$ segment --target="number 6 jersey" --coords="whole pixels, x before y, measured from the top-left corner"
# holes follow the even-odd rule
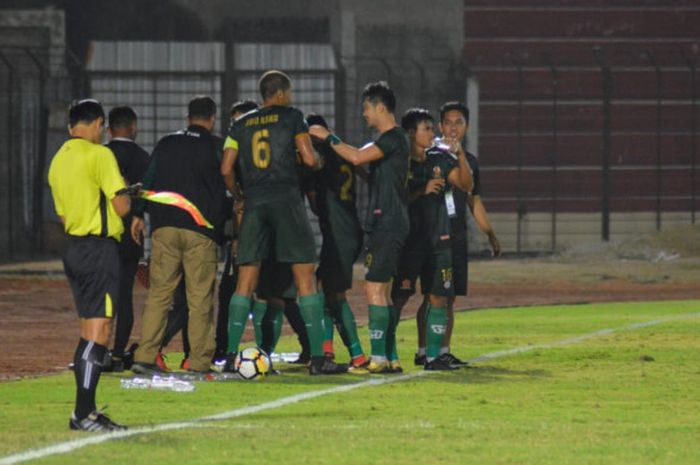
[[[290,196],[300,197],[295,140],[296,136],[308,133],[308,127],[301,111],[293,107],[279,106],[269,106],[248,113],[235,122],[229,131],[224,148],[232,148],[238,151],[237,161],[242,179],[238,180],[244,187],[244,194],[248,205],[266,203],[284,199]]]

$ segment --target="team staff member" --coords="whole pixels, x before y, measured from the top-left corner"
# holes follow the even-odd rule
[[[143,315],[141,344],[135,355],[132,372],[147,373],[160,370],[154,363],[165,332],[168,309],[172,301],[174,293],[184,271],[189,312],[188,333],[191,348],[189,356],[191,371],[209,371],[214,350],[212,315],[217,262],[216,257],[217,244],[222,241],[222,229],[225,218],[225,188],[219,173],[220,142],[211,134],[216,118],[216,104],[209,96],[197,96],[188,103],[188,128],[166,136],[158,142],[152,154],[148,170],[144,178],[144,188],[159,191],[172,191],[181,194],[194,204],[214,227],[210,229],[196,224],[187,212],[167,205],[151,204],[148,208],[152,225],[152,249],[150,269],[150,288]],[[132,236],[140,242],[144,224],[140,217],[135,217],[132,226]]]
[[[125,430],[127,428],[114,422],[101,412],[96,410],[95,395],[107,349],[115,303],[119,297],[120,264],[117,244],[124,230],[121,218],[129,212],[130,202],[128,197],[114,194],[125,186],[113,153],[101,144],[104,126],[104,110],[98,101],[89,99],[73,103],[69,110],[69,133],[71,137],[57,152],[50,165],[48,176],[56,211],[67,235],[67,246],[63,259],[65,273],[70,283],[80,320],[80,339],[74,355],[74,370],[77,390],[75,408],[69,422],[69,429],[96,432]]]
[[[467,195],[459,190],[455,190],[455,201],[457,216],[451,219],[451,228],[453,251],[453,283],[455,295],[448,300],[448,325],[440,352],[440,358],[449,362],[454,368],[468,365],[450,352],[450,345],[454,320],[454,304],[456,296],[466,296],[468,289],[468,274],[467,223],[466,210],[468,206],[481,231],[487,235],[495,258],[500,256],[501,249],[500,244],[491,225],[481,198],[480,172],[477,160],[473,154],[466,152],[466,158],[470,166],[473,178],[473,186]],[[452,101],[444,104],[440,109],[440,130],[443,136],[459,141],[463,144],[469,127],[469,110],[462,102]],[[424,301],[416,316],[419,326],[419,348],[415,359],[416,365],[425,365],[426,344],[425,325],[419,323],[425,321],[427,301]]]
[[[143,253],[143,248],[132,239],[129,233],[131,227],[132,215],[127,215],[123,220],[125,233],[119,245],[119,255],[121,263],[120,288],[119,297],[115,306],[116,324],[114,344],[111,356],[111,362],[105,368],[115,372],[120,372],[124,370],[124,352],[130,337],[133,325],[133,291],[135,276],[139,261]],[[137,134],[137,115],[131,107],[125,106],[112,108],[108,115],[110,140],[106,145],[114,154],[122,174],[127,184],[131,184],[141,182],[148,165],[149,157],[148,153],[135,142]]]
[[[397,312],[390,305],[389,297],[390,283],[395,272],[399,253],[407,235],[409,227],[407,210],[408,198],[407,182],[409,159],[409,144],[406,132],[396,125],[394,113],[396,102],[394,94],[385,81],[367,84],[362,94],[363,115],[369,127],[378,130],[380,135],[373,143],[359,149],[344,143],[336,136],[320,125],[311,126],[310,133],[314,136],[328,141],[337,154],[356,166],[370,162],[370,173],[369,177],[370,195],[368,215],[364,230],[368,233],[366,248],[366,292],[368,304],[371,351],[370,363],[367,368],[371,373],[384,373],[400,371],[400,365],[391,366],[387,358],[387,346],[392,347],[398,320]]]

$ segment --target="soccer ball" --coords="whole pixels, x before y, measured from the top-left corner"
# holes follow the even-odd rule
[[[252,380],[266,375],[270,368],[271,363],[267,354],[262,350],[258,348],[245,348],[237,354],[234,363],[235,368],[241,377],[247,380]]]

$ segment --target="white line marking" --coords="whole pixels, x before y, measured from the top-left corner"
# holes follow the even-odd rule
[[[5,457],[0,460],[0,465],[12,465],[23,462],[55,455],[68,453],[87,446],[99,444],[109,441],[139,435],[196,427],[200,427],[202,422],[226,420],[277,408],[327,395],[351,391],[360,388],[410,380],[437,372],[417,371],[405,375],[380,378],[302,393],[255,405],[192,420],[130,429],[126,431],[94,435],[37,449],[32,449]],[[625,332],[657,325],[676,320],[700,317],[700,313],[690,313],[667,318],[638,323],[618,328],[609,328],[551,343],[527,346],[489,353],[467,360],[471,363],[487,361],[507,356],[525,353],[533,350],[567,346],[575,344],[597,337],[617,332]]]

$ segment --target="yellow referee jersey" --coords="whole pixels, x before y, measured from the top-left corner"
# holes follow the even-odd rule
[[[64,218],[64,228],[66,233],[76,236],[85,236],[90,235],[108,237],[120,240],[124,230],[122,221],[112,205],[111,201],[119,189],[125,187],[125,183],[121,175],[114,155],[108,147],[79,138],[75,138],[67,140],[53,158],[49,169],[48,178],[57,214]]]

